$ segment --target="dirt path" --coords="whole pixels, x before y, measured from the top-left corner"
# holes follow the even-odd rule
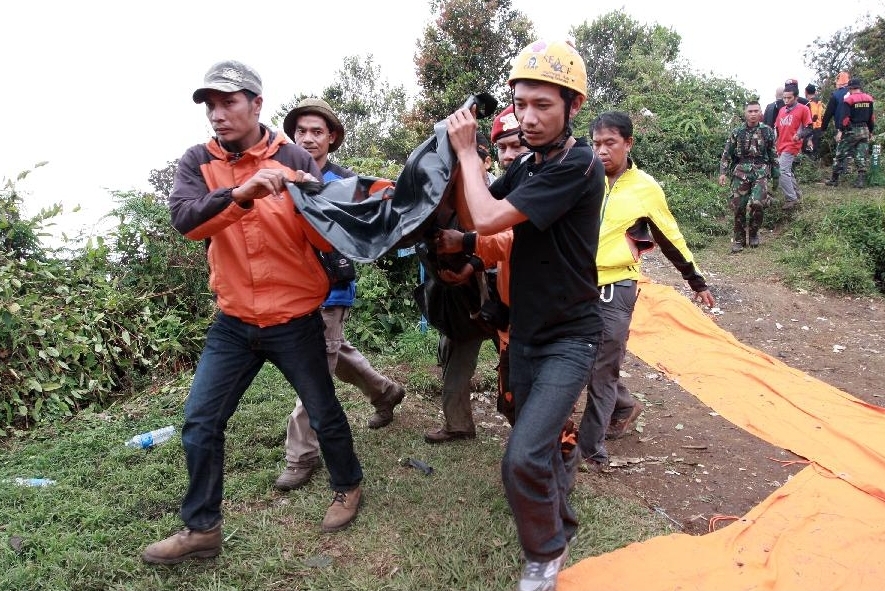
[[[623,369],[625,382],[646,407],[637,424],[641,430],[608,444],[613,461],[611,472],[601,474],[581,473],[578,482],[599,492],[637,496],[688,534],[708,533],[713,516],[742,516],[804,466],[789,461],[803,459],[758,439],[715,414],[696,398],[630,354]],[[773,278],[758,275],[753,269],[753,252],[747,252],[745,271],[726,275],[718,271],[715,256],[728,257],[727,253],[709,253],[701,263],[722,313],[717,319],[720,326],[734,334],[739,340],[852,395],[883,407],[885,364],[885,300],[880,298],[835,296],[790,289]],[[676,271],[662,256],[652,253],[643,264],[644,272],[652,279],[690,295]]]

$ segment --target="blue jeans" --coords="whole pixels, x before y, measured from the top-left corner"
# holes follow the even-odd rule
[[[322,318],[318,311],[279,325],[262,328],[220,313],[210,328],[186,403],[182,438],[189,476],[189,485],[181,505],[181,516],[186,526],[195,530],[207,530],[220,522],[223,485],[225,429],[243,394],[266,360],[272,362],[293,386],[308,412],[311,427],[316,431],[330,477],[331,487],[337,491],[351,490],[360,484],[363,476],[361,467],[354,451],[352,435],[347,418],[336,396],[326,357]]]
[[[577,530],[577,517],[568,502],[568,480],[560,449],[560,433],[589,378],[596,354],[599,334],[588,337],[563,339],[541,345],[529,345],[515,341],[510,342],[510,383],[516,407],[516,418],[504,455],[501,468],[504,488],[516,525],[520,543],[528,560],[545,562],[557,557]]]

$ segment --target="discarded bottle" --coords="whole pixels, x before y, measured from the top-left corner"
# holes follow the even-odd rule
[[[39,487],[46,487],[56,484],[55,480],[44,478],[16,478],[4,480],[4,482],[10,482],[20,486]]]
[[[127,447],[144,449],[152,447],[164,442],[171,438],[175,430],[175,426],[168,426],[166,427],[137,435],[128,440],[125,444]]]

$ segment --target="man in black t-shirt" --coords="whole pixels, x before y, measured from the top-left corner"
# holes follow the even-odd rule
[[[512,164],[504,175],[487,188],[477,159],[475,139],[476,119],[469,109],[459,109],[447,119],[450,142],[460,161],[466,202],[478,233],[489,236],[512,226],[513,240],[510,258],[510,383],[517,415],[502,462],[502,480],[526,560],[519,584],[519,589],[552,589],[567,556],[568,544],[577,531],[577,517],[568,502],[569,479],[560,451],[559,434],[589,378],[602,329],[595,261],[605,177],[604,166],[587,143],[572,136],[571,122],[586,99],[586,71],[582,58],[569,42],[534,41],[516,57],[508,80],[522,142],[533,154]]]

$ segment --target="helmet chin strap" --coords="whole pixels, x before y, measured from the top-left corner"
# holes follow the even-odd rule
[[[562,149],[572,134],[571,124],[567,122],[565,128],[557,140],[540,146],[535,146],[531,144],[525,139],[524,134],[521,129],[518,133],[520,144],[532,151],[542,155],[542,162],[546,161],[549,154],[554,151]]]
[[[554,141],[541,146],[533,146],[525,139],[523,131],[521,129],[518,133],[520,144],[525,147],[534,152],[541,154],[542,158],[542,163],[546,161],[550,153],[554,151],[561,150],[565,145],[569,138],[573,133],[569,116],[570,114],[570,103],[566,100],[565,115],[565,126],[561,135]]]

